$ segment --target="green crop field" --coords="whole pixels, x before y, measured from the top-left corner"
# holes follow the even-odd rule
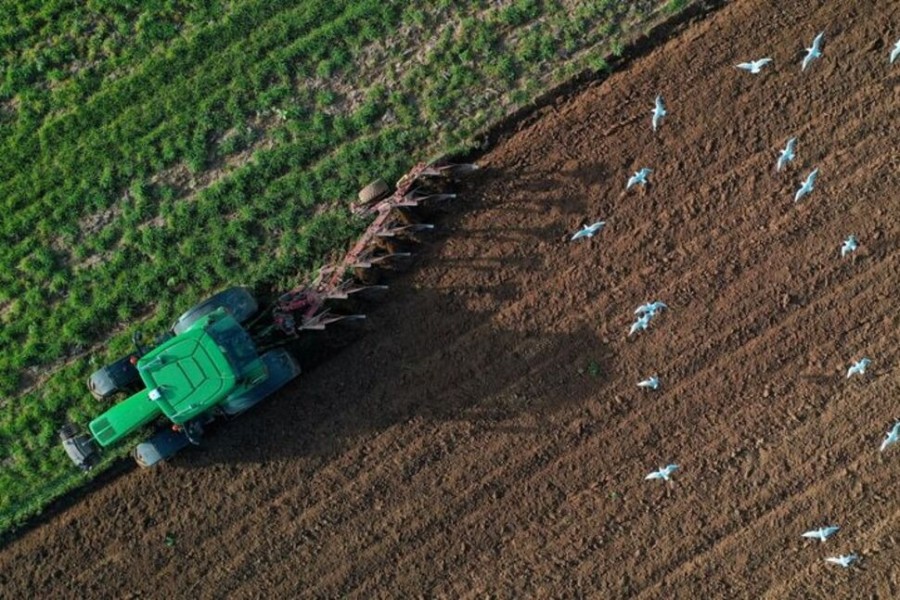
[[[6,532],[103,468],[82,475],[69,463],[55,434],[66,419],[83,425],[104,409],[88,395],[84,380],[92,370],[130,350],[130,334],[137,328],[152,334],[164,331],[181,311],[207,294],[230,283],[243,283],[261,291],[291,288],[354,238],[361,228],[346,209],[358,188],[377,177],[394,180],[420,159],[469,148],[479,131],[553,86],[585,70],[603,71],[610,53],[621,52],[629,37],[684,6],[684,1],[547,0],[398,2],[391,0],[233,0],[3,0],[0,9],[0,228],[0,532]]]

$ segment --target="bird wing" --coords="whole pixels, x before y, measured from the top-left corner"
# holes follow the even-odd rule
[[[821,45],[824,39],[824,32],[820,32],[814,39],[812,44],[812,48],[816,51],[821,51]]]
[[[811,538],[817,538],[821,537],[820,532],[819,530],[810,530],[812,531],[803,532],[802,537]]]
[[[792,138],[788,140],[787,144],[786,149],[788,153],[793,154],[796,144],[796,138]]]
[[[828,557],[824,559],[826,560],[824,561],[831,563],[841,565],[843,566],[844,561],[843,561],[842,557]]]
[[[656,97],[655,104],[655,110],[657,111],[664,112],[665,110],[661,94]]]
[[[822,533],[825,537],[829,537],[835,533],[839,530],[839,526],[830,526],[822,529]]]
[[[658,471],[654,471],[649,474],[645,477],[645,480],[661,479],[662,478],[662,474]]]
[[[754,64],[745,62],[744,63],[740,63],[736,65],[736,68],[743,69],[741,70],[751,71],[756,68]]]
[[[811,61],[814,57],[813,52],[812,54],[812,49],[809,49],[809,50],[806,56],[804,57],[801,70],[805,70]]]
[[[890,57],[890,62],[891,64],[896,60],[899,55],[900,57],[900,42],[898,42],[898,43],[891,52]]]

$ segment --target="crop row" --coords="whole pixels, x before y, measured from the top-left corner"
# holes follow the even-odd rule
[[[240,281],[264,292],[291,285],[348,242],[360,228],[341,201],[376,175],[394,179],[419,157],[468,142],[474,132],[574,69],[602,66],[602,45],[616,41],[625,17],[635,18],[652,3],[628,7],[609,1],[584,5],[518,0],[498,7],[482,1],[454,14],[446,1],[423,10],[400,2],[236,3],[225,17],[146,53],[128,70],[117,64],[118,78],[76,94],[48,90],[12,124],[4,123],[4,146],[15,163],[4,163],[0,195],[7,204],[0,261],[0,392],[5,398],[0,416],[0,531],[5,529],[83,479],[72,471],[53,435],[66,418],[84,424],[100,410],[84,392],[83,381],[92,368],[127,351],[130,332],[138,326],[148,332],[162,331],[185,306],[225,283]],[[272,142],[206,188],[192,191],[172,173],[198,177],[261,137]],[[16,391],[49,364],[53,373],[23,394]],[[82,353],[114,332],[105,349]],[[348,85],[361,94],[351,103],[345,95]],[[408,58],[427,38],[429,49]]]

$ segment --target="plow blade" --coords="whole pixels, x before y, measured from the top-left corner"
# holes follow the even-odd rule
[[[378,266],[384,266],[387,261],[394,261],[402,259],[408,259],[412,257],[412,253],[408,252],[397,252],[364,259],[349,266],[354,268],[367,269],[377,265]]]
[[[456,198],[456,194],[449,193],[435,194],[419,195],[414,191],[405,195],[395,206],[400,207],[419,207],[428,204],[433,204],[439,202],[450,200]]]
[[[413,233],[435,229],[433,224],[412,224],[410,225],[406,225],[389,228],[378,232],[375,235],[379,237],[385,238],[401,236],[408,233]]]
[[[366,316],[361,314],[349,315],[332,315],[326,312],[316,316],[302,324],[296,329],[299,331],[306,330],[319,331],[324,330],[328,325],[332,325],[339,322],[344,321],[348,322],[365,320]]]
[[[326,299],[337,300],[343,300],[348,298],[353,295],[371,291],[384,291],[388,289],[388,285],[352,285],[342,289],[336,290],[325,296]]]
[[[456,178],[466,176],[478,170],[478,165],[470,163],[464,163],[460,164],[452,164],[439,167],[435,166],[428,166],[418,175],[421,177],[428,177],[426,176]]]

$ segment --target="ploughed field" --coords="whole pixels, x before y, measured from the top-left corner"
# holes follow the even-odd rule
[[[879,453],[879,443],[900,412],[897,292],[900,287],[900,151],[900,65],[888,66],[887,53],[900,33],[900,5],[886,1],[868,3],[744,0],[728,5],[606,80],[544,110],[481,159],[482,173],[466,182],[455,209],[440,220],[443,232],[425,247],[415,270],[393,279],[389,301],[371,312],[366,334],[271,401],[217,430],[206,445],[157,469],[123,475],[9,544],[0,552],[0,587],[42,597],[71,595],[249,597],[495,596],[499,597],[774,598],[900,598],[900,446]],[[645,332],[627,336],[636,306],[655,299],[669,304]],[[801,74],[802,48],[825,29],[824,56]],[[796,135],[798,157],[784,172],[775,173],[777,150]],[[624,192],[626,178],[644,165],[654,169],[649,189]],[[608,223],[591,241],[566,242],[572,231],[599,218]],[[660,92],[670,113],[655,136],[650,129],[650,108]],[[842,529],[825,544],[801,538],[802,532],[833,523]],[[794,191],[813,168],[821,169],[814,193],[794,204]],[[673,461],[681,466],[670,483],[644,480],[645,474]],[[757,76],[736,70],[734,64],[768,56],[775,62]],[[852,551],[862,559],[846,571],[823,560]],[[873,360],[865,376],[846,377],[847,367],[865,355]],[[853,233],[860,249],[842,260],[840,244]],[[657,374],[663,386],[652,393],[635,384]]]

